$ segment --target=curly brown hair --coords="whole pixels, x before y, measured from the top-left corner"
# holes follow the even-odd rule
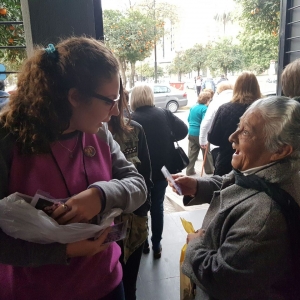
[[[35,51],[32,57],[26,60],[18,77],[17,90],[11,95],[9,104],[0,116],[0,126],[4,127],[10,132],[16,135],[17,141],[20,145],[22,152],[27,153],[44,153],[49,152],[50,144],[59,138],[60,135],[68,128],[72,114],[72,110],[71,105],[68,100],[68,93],[71,88],[76,88],[83,96],[81,101],[88,103],[92,99],[88,96],[90,91],[95,90],[98,85],[109,80],[119,72],[119,63],[111,51],[101,42],[91,38],[81,37],[72,37],[61,42],[55,47],[55,51],[48,53],[45,49],[38,47]]]
[[[256,77],[253,73],[245,72],[244,72],[240,75],[239,75],[234,85],[232,102],[248,104],[250,104],[259,99],[262,97],[259,84]]]
[[[109,127],[111,127],[113,135],[114,134],[118,134],[121,138],[123,133],[127,134],[133,130],[133,128],[130,124],[131,119],[129,107],[128,108],[129,95],[128,91],[124,90],[122,83],[122,81],[120,81],[120,99],[118,103],[119,112],[120,112],[118,116],[112,115],[110,120],[109,123]],[[124,117],[124,112],[126,116],[126,120]]]

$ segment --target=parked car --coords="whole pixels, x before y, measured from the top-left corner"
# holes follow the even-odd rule
[[[174,113],[178,110],[179,107],[183,107],[187,105],[188,101],[186,92],[179,90],[167,85],[157,84],[155,84],[152,86],[154,94],[155,106],[158,107],[165,108]]]
[[[154,93],[154,97],[155,105],[156,107],[165,108],[174,113],[178,110],[179,107],[183,107],[187,105],[188,101],[186,92],[177,89],[170,86],[171,85],[163,84],[151,84],[153,85],[149,85],[152,89]],[[130,98],[130,96],[132,89],[128,90]]]

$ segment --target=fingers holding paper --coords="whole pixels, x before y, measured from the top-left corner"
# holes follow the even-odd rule
[[[50,216],[55,219],[58,223],[62,225],[72,223],[86,223],[99,213],[101,209],[101,202],[99,193],[97,188],[90,188],[72,197],[62,205],[59,206]]]
[[[197,181],[195,178],[187,176],[180,174],[173,174],[172,177],[177,185],[180,187],[183,196],[184,195],[195,195],[197,191]],[[169,184],[172,188],[174,192],[178,193],[175,188],[173,184],[170,181]]]

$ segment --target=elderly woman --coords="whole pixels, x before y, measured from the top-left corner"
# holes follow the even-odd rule
[[[225,81],[219,83],[217,87],[216,94],[212,100],[209,105],[206,113],[200,127],[200,133],[199,140],[201,148],[204,149],[208,146],[207,136],[212,124],[216,113],[221,105],[227,103],[232,99],[233,93],[233,85],[230,81]],[[210,144],[210,149],[213,160],[213,164],[214,166],[219,152],[219,147],[212,144]]]
[[[151,161],[152,175],[153,186],[151,190],[151,206],[150,210],[151,218],[152,243],[153,255],[155,259],[161,258],[162,247],[161,243],[163,230],[164,216],[164,199],[167,185],[168,185],[160,169],[165,165],[169,170],[174,172],[171,154],[174,148],[174,140],[171,131],[177,140],[181,140],[186,137],[188,130],[184,122],[167,110],[155,107],[154,102],[154,95],[150,86],[144,85],[140,85],[133,88],[130,100],[130,106],[133,112],[132,119],[142,125],[145,132]],[[148,241],[146,239],[144,250],[145,254],[149,253],[150,249]]]
[[[195,168],[195,163],[198,157],[198,156],[201,148],[204,159],[205,154],[205,150],[200,147],[199,140],[200,126],[203,120],[207,110],[207,106],[211,98],[211,92],[200,92],[198,97],[197,104],[190,108],[190,112],[188,118],[189,127],[188,132],[188,141],[189,139],[188,151],[189,163],[186,169],[186,175],[196,175]],[[205,174],[212,174],[213,172],[212,158],[210,152],[208,152],[208,157],[211,159],[206,159],[204,164]]]
[[[298,282],[293,286],[293,279],[299,280],[299,227],[300,179],[299,175],[300,161],[300,103],[284,97],[271,97],[254,102],[241,117],[237,130],[229,138],[235,152],[232,158],[233,171],[225,176],[214,176],[210,178],[195,178],[178,175],[173,175],[174,180],[181,188],[184,195],[195,195],[185,196],[184,201],[187,205],[209,202],[210,206],[203,222],[201,229],[187,237],[188,245],[185,260],[183,264],[183,272],[197,284],[197,299],[299,299],[296,293]]]

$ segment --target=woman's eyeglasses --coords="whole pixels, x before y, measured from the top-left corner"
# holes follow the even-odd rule
[[[105,102],[111,106],[110,109],[111,111],[113,108],[118,102],[120,98],[120,93],[117,98],[113,100],[109,98],[96,93],[92,93],[91,96],[96,98]]]

